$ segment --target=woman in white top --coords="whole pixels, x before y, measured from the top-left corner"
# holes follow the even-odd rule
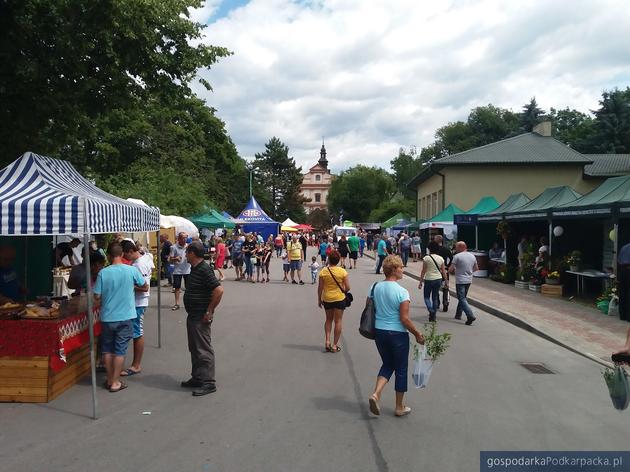
[[[428,245],[429,254],[422,259],[423,263],[422,267],[422,271],[418,288],[422,289],[424,284],[424,300],[429,313],[429,322],[436,321],[436,314],[439,307],[439,291],[443,281],[448,287],[448,280],[445,268],[444,259],[438,255],[439,250],[439,246],[437,242],[431,241]]]

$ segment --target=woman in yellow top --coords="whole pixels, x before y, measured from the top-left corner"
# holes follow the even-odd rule
[[[324,326],[325,334],[325,348],[327,352],[338,353],[341,349],[338,343],[341,335],[342,327],[342,318],[345,307],[345,293],[350,291],[350,287],[348,278],[348,274],[344,268],[337,267],[341,257],[339,251],[332,251],[328,257],[328,266],[322,269],[319,274],[318,297],[318,306],[325,308],[326,318]],[[334,337],[332,345],[330,341],[332,326],[334,320]]]

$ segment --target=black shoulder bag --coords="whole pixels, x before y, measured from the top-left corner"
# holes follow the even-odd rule
[[[327,267],[328,270],[331,276],[341,291],[341,292],[345,294],[345,305],[346,307],[350,307],[352,302],[353,302],[353,296],[349,291],[347,292],[343,289],[335,277],[330,269],[330,267]]]

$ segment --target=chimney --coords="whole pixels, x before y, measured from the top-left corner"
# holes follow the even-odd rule
[[[549,137],[551,136],[552,125],[551,121],[543,121],[535,126],[532,131],[540,136]]]

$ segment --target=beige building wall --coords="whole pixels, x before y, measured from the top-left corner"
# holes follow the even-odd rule
[[[452,166],[443,168],[440,172],[445,175],[445,204],[454,204],[464,210],[470,210],[483,196],[493,196],[501,203],[512,193],[523,192],[531,198],[535,198],[547,188],[557,186],[569,186],[581,194],[586,194],[601,184],[604,179],[583,179],[583,166]],[[418,218],[426,219],[432,217],[442,209],[436,211],[426,203],[435,197],[436,192],[442,190],[442,176],[435,175],[418,186]]]

